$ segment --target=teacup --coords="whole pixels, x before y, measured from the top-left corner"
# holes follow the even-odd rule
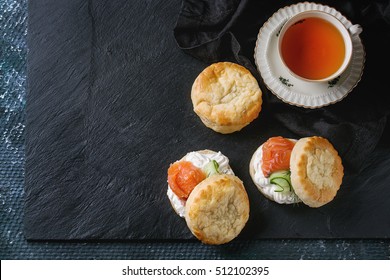
[[[347,29],[343,23],[334,16],[328,13],[316,10],[300,12],[286,21],[280,32],[278,42],[278,48],[281,59],[292,75],[299,79],[311,82],[320,82],[329,81],[341,75],[347,68],[351,60],[353,49],[351,35],[355,35],[361,33],[361,27],[358,25],[354,25]]]

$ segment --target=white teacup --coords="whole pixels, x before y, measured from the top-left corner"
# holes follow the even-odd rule
[[[351,36],[360,34],[362,28],[358,25],[354,25],[347,29],[342,22],[332,15],[328,13],[316,10],[300,12],[286,21],[280,32],[278,42],[278,49],[282,61],[292,75],[299,79],[311,82],[320,82],[329,81],[341,75],[347,68],[351,60],[353,50],[353,46]],[[317,34],[327,34],[321,37]],[[322,76],[319,74],[323,72]],[[311,38],[317,38],[316,40]]]

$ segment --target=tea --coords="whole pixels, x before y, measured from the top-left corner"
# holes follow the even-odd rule
[[[281,54],[286,65],[297,75],[307,79],[318,80],[328,77],[337,71],[343,63],[345,56],[345,46],[343,38],[339,30],[331,23],[323,19],[316,17],[310,17],[299,20],[288,28],[285,33],[281,45]]]

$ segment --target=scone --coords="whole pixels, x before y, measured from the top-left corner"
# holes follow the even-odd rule
[[[342,163],[338,153],[327,139],[320,137],[310,137],[301,139],[296,143],[291,155],[290,167],[291,173],[291,182],[298,197],[307,205],[311,207],[319,207],[333,200],[337,193],[340,187],[344,173]]]
[[[206,244],[223,244],[232,240],[241,232],[249,218],[249,202],[247,194],[242,181],[234,175],[215,175],[206,179],[197,185],[191,193],[187,201],[185,212],[185,219],[188,226],[192,233],[201,241]]]
[[[336,195],[342,182],[343,174],[343,168],[341,159],[332,145],[327,139],[318,136],[304,138],[297,140],[284,138],[279,136],[270,138],[256,150],[252,157],[249,167],[251,178],[262,194],[268,198],[280,204],[289,204],[302,202],[311,207],[320,207],[332,201]]]
[[[211,150],[201,150],[187,153],[186,155],[179,160],[171,164],[168,170],[168,182],[167,195],[172,206],[175,211],[180,217],[184,217],[185,213],[185,206],[189,194],[196,185],[211,175],[210,172],[215,172],[212,174],[228,174],[235,175],[229,164],[229,159],[220,152],[216,152]]]
[[[211,65],[202,71],[193,83],[191,97],[195,113],[199,116],[202,122],[208,127],[219,133],[227,134],[240,130],[258,117],[261,110],[262,100],[262,93],[256,80],[248,70],[240,65],[228,62],[219,62]]]

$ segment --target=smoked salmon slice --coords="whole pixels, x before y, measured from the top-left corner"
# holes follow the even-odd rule
[[[262,159],[262,170],[265,177],[269,177],[273,172],[283,170],[290,170],[290,161],[291,153],[295,143],[285,138],[279,136],[277,137],[273,137],[267,140],[263,145],[262,150],[263,154]]]
[[[195,187],[195,186],[206,178],[206,176],[201,169],[195,166],[189,161],[179,161],[172,164],[171,165],[168,170],[168,183],[171,189],[179,198],[183,199],[187,199],[189,195]]]

